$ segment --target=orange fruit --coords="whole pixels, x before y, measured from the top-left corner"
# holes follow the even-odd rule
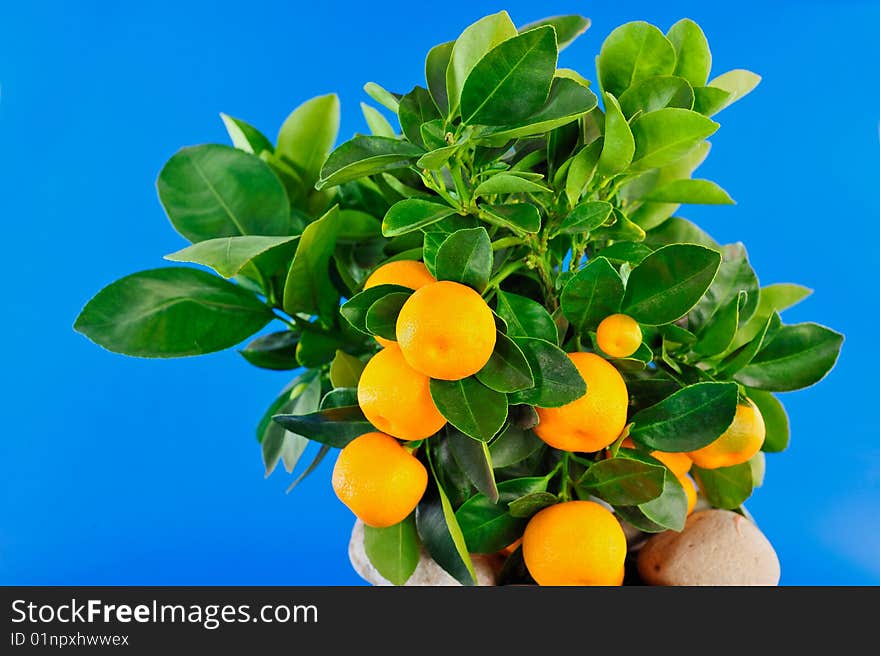
[[[358,403],[366,418],[378,429],[400,439],[407,440],[422,439],[431,436],[446,424],[446,420],[440,413],[433,401],[429,387],[429,378],[410,367],[405,360],[399,347],[392,344],[374,355],[367,363],[361,375],[357,389]]]
[[[676,474],[677,479],[684,489],[687,499],[688,504],[687,509],[687,515],[689,516],[694,510],[697,499],[697,491],[695,483],[690,477],[685,474],[680,475]]]
[[[750,399],[747,404],[738,404],[733,422],[720,437],[708,445],[688,454],[697,466],[704,469],[713,469],[741,464],[752,458],[760,449],[764,442],[766,431],[762,415],[756,405]]]
[[[547,507],[534,515],[526,526],[522,544],[523,556],[528,571],[539,585],[622,585],[624,573],[624,562],[627,551],[626,538],[618,521],[613,514],[604,507],[592,501],[570,501]]]
[[[394,438],[381,432],[370,432],[356,438],[341,450],[332,473],[332,486],[339,499],[359,518],[367,525],[378,528],[392,526],[403,520],[413,511],[425,492],[428,480],[426,468]]]
[[[687,453],[673,452],[664,452],[655,450],[650,453],[650,455],[660,461],[671,471],[677,476],[683,476],[689,472],[693,464],[693,462]],[[627,437],[622,441],[621,446],[628,448],[637,448],[635,444],[631,438]]]
[[[394,284],[416,290],[423,286],[436,281],[423,262],[410,260],[401,260],[383,264],[372,272],[364,283],[364,289],[384,284]],[[376,342],[385,347],[395,342],[375,335]]]
[[[397,341],[407,362],[416,370],[432,378],[444,380],[458,380],[475,374],[487,363],[495,347],[496,327],[492,311],[481,296],[469,287],[452,281],[440,281],[422,287],[415,291],[401,308],[396,325]]]
[[[559,408],[535,408],[540,421],[533,431],[544,441],[552,447],[569,451],[593,452],[607,447],[617,438],[625,426],[629,399],[625,382],[615,367],[601,357],[593,353],[575,352],[568,355],[586,382],[587,390],[585,395]]]
[[[596,343],[602,351],[613,358],[623,358],[632,355],[640,347],[642,340],[642,333],[638,323],[628,315],[622,314],[613,314],[602,320],[598,326],[596,333]]]

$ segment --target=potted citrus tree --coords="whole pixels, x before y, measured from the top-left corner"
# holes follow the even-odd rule
[[[190,245],[165,257],[178,265],[134,273],[99,291],[76,320],[76,329],[111,352],[154,358],[191,356],[233,347],[272,324],[239,351],[254,366],[292,372],[292,380],[269,406],[256,431],[268,474],[281,462],[298,483],[337,449],[331,487],[359,519],[356,543],[380,581],[404,585],[425,562],[462,584],[476,583],[475,554],[498,564],[490,580],[550,584],[752,582],[745,573],[717,581],[707,574],[668,575],[687,556],[665,554],[683,529],[715,540],[730,521],[749,523],[743,504],[763,479],[764,453],[784,451],[790,436],[779,393],[807,387],[821,380],[836,362],[843,337],[816,323],[786,324],[779,315],[810,292],[794,284],[760,285],[742,244],[721,245],[677,213],[682,204],[731,204],[731,197],[713,181],[693,177],[719,124],[712,117],[756,87],[759,76],[739,69],[710,78],[710,49],[700,27],[685,18],[665,32],[644,22],[628,23],[609,33],[598,57],[595,85],[578,71],[558,67],[558,53],[590,26],[583,16],[558,16],[519,28],[504,11],[485,17],[427,53],[424,82],[401,94],[369,82],[364,89],[387,113],[363,103],[368,132],[336,146],[340,109],[335,95],[313,98],[294,110],[273,141],[242,120],[223,115],[233,146],[209,144],[179,150],[158,174],[158,194],[170,221]],[[698,494],[701,506],[723,513],[723,522],[694,520]],[[299,462],[311,442],[321,445],[311,462]],[[635,552],[654,533],[652,538],[636,573]]]

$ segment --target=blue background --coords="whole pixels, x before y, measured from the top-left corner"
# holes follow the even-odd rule
[[[722,242],[743,240],[763,283],[793,281],[813,287],[816,295],[787,313],[787,321],[816,320],[848,335],[839,365],[822,384],[784,397],[792,419],[792,446],[786,454],[769,456],[767,482],[748,504],[781,555],[784,584],[880,584],[880,524],[876,523],[880,475],[875,376],[866,368],[875,355],[877,243],[880,88],[877,77],[879,5],[871,2],[522,2],[405,2],[182,2],[118,3],[85,1],[10,3],[0,25],[0,207],[4,236],[2,423],[0,442],[0,584],[359,584],[345,550],[353,518],[329,490],[330,460],[292,495],[283,494],[288,480],[281,471],[264,481],[254,424],[289,376],[250,368],[234,351],[178,361],[137,360],[107,353],[71,330],[83,302],[105,284],[132,271],[164,265],[161,256],[185,245],[164,217],[154,190],[155,176],[166,159],[183,145],[227,141],[218,111],[244,118],[272,136],[293,106],[314,95],[337,91],[343,100],[342,138],[365,127],[358,108],[363,84],[372,79],[395,91],[422,81],[423,56],[431,45],[453,38],[474,19],[505,7],[520,25],[549,13],[585,13],[594,27],[560,58],[593,78],[594,58],[604,37],[619,23],[644,18],[666,29],[681,16],[697,19],[711,40],[716,74],[741,66],[765,76],[757,92],[724,113],[702,176],[717,180],[739,201],[736,207],[683,209]]]

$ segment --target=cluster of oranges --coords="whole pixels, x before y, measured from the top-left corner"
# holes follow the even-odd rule
[[[342,450],[334,468],[332,484],[337,495],[366,525],[387,528],[405,519],[416,507],[427,488],[428,472],[403,442],[425,439],[438,431],[447,423],[430,396],[430,379],[458,380],[475,374],[487,363],[495,347],[496,327],[491,309],[476,291],[459,283],[436,280],[421,261],[397,261],[378,268],[366,281],[365,288],[390,283],[415,290],[400,310],[396,326],[396,342],[376,337],[383,347],[367,364],[358,383],[358,402],[366,418],[381,432],[370,432],[353,440]],[[533,578],[541,585],[618,585],[622,583],[627,544],[621,525],[612,512],[594,501],[566,501],[541,510],[530,519],[522,539],[523,558]],[[598,453],[616,441],[626,426],[629,398],[625,380],[612,364],[596,353],[576,352],[568,355],[586,383],[588,392],[574,401],[558,408],[536,408],[539,422],[534,431],[544,442],[559,450]],[[756,406],[751,402],[738,406],[733,423],[715,442],[691,453],[651,452],[680,481],[688,498],[688,515],[693,511],[698,491],[688,473],[692,465],[710,469],[747,462],[760,448],[764,439],[764,423]],[[626,315],[613,314],[599,324],[595,339],[601,352],[613,358],[629,357],[640,347],[643,338],[638,323]],[[627,437],[621,446],[636,447]]]

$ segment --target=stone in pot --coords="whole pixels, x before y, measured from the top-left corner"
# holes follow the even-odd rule
[[[644,582],[653,585],[680,586],[776,586],[780,577],[780,564],[772,545],[752,521],[737,513],[727,510],[711,509],[696,512],[689,517],[682,532],[667,531],[651,537],[638,554],[638,571]]]

